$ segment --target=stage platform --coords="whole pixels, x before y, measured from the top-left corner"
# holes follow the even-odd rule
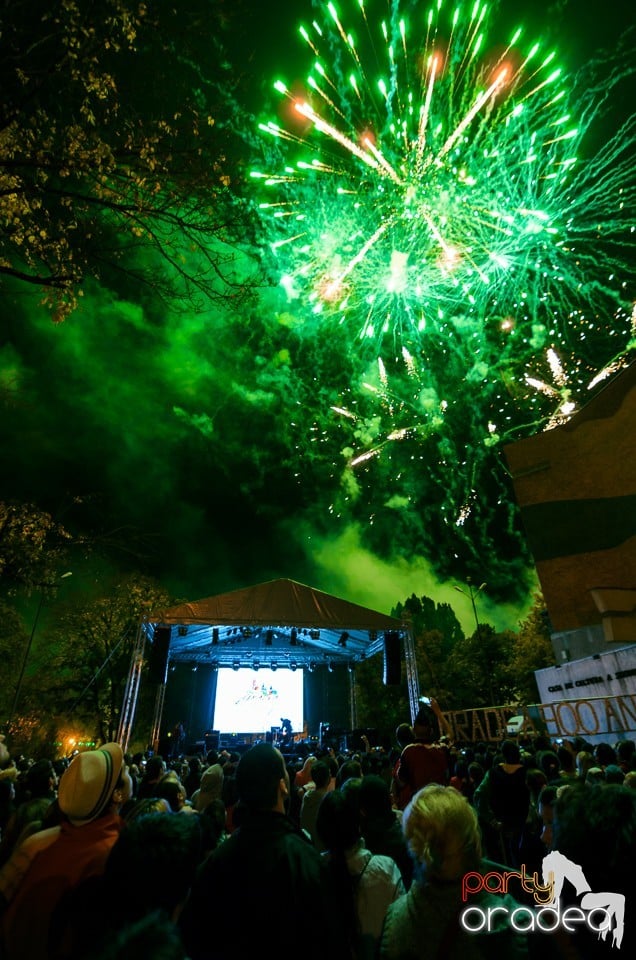
[[[241,754],[257,743],[266,742],[271,743],[287,755],[299,754],[304,755],[322,748],[332,749],[336,752],[363,751],[365,747],[363,737],[367,738],[371,747],[379,746],[377,729],[371,728],[362,728],[351,730],[333,729],[326,726],[314,735],[307,735],[306,731],[294,734],[290,740],[285,739],[279,730],[242,732],[209,731],[196,741],[187,741],[183,752],[186,756],[207,754],[210,750],[225,751]]]

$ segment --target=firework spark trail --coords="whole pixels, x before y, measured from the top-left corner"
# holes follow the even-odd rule
[[[441,2],[426,14],[425,4],[416,5],[412,18],[400,16],[400,3],[392,3],[390,20],[377,25],[363,3],[345,12],[328,3],[322,24],[300,32],[320,63],[319,78],[331,92],[312,105],[309,97],[295,107],[311,125],[304,133],[294,132],[309,156],[285,175],[264,175],[271,188],[286,190],[291,224],[302,217],[303,230],[290,230],[295,242],[282,244],[276,236],[271,246],[280,253],[282,273],[296,278],[313,315],[349,323],[377,347],[386,333],[416,340],[422,315],[432,331],[439,312],[470,311],[483,319],[490,313],[515,315],[517,323],[527,323],[539,313],[551,316],[549,322],[563,327],[567,309],[584,291],[593,313],[605,294],[620,303],[621,293],[609,275],[622,275],[626,210],[633,210],[634,188],[629,159],[636,135],[632,120],[587,164],[576,164],[581,142],[596,115],[596,106],[585,101],[568,105],[568,79],[556,64],[554,52],[527,41],[519,27],[496,58],[490,54],[489,4],[476,4],[467,11]],[[391,264],[399,254],[403,270],[398,290],[392,279]],[[367,32],[382,62],[366,62]],[[599,271],[597,233],[601,222],[605,255]],[[345,23],[354,15],[362,34],[355,40]],[[274,125],[263,125],[272,137],[289,138]],[[271,224],[274,233],[286,230],[284,217]],[[332,294],[345,278],[349,281],[336,298]],[[353,88],[358,95],[352,102],[344,92]],[[320,86],[311,75],[308,92]],[[616,75],[608,80],[609,88],[621,78]],[[291,97],[285,85],[277,88]]]
[[[634,71],[634,57],[618,56],[609,64],[591,63],[576,80],[561,69],[555,50],[518,28],[502,39],[491,26],[493,7],[487,3],[424,2],[379,4],[358,2],[321,7],[323,15],[301,34],[314,63],[305,94],[295,98],[283,82],[276,84],[293,119],[261,125],[281,163],[253,174],[271,195],[264,222],[275,264],[289,293],[288,304],[306,341],[336,327],[348,337],[353,375],[348,387],[336,390],[320,414],[322,434],[336,433],[341,455],[344,511],[367,498],[369,524],[382,503],[393,505],[424,538],[423,517],[433,530],[441,520],[470,552],[507,496],[499,461],[502,444],[564,421],[589,397],[592,390],[627,363],[636,346],[634,246],[636,242],[636,116],[601,140],[597,129],[608,105]],[[495,490],[495,502],[485,503],[483,489]],[[386,19],[374,19],[373,9],[381,9]]]

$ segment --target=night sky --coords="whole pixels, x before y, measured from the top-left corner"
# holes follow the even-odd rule
[[[289,577],[386,612],[413,592],[451,603],[468,628],[471,614],[453,588],[467,574],[496,586],[482,595],[483,615],[499,626],[514,625],[526,608],[533,584],[531,563],[514,509],[498,508],[475,549],[469,549],[470,529],[457,547],[458,563],[440,563],[435,550],[454,551],[436,530],[436,517],[422,514],[420,530],[396,520],[385,504],[390,494],[388,474],[376,475],[384,486],[371,526],[363,509],[347,511],[335,464],[343,441],[340,436],[324,438],[329,408],[352,372],[346,344],[336,337],[306,347],[292,320],[281,318],[280,293],[274,284],[263,286],[249,308],[238,316],[231,309],[171,310],[148,290],[90,282],[78,311],[56,326],[29,289],[7,289],[1,304],[0,382],[2,386],[0,494],[9,499],[36,503],[74,530],[90,529],[127,546],[113,554],[115,564],[136,566],[158,577],[177,598],[195,599],[277,577]],[[241,80],[237,94],[247,115],[255,115],[246,150],[256,141],[255,124],[272,108],[271,84],[283,71],[289,83],[308,69],[308,55],[296,37],[299,21],[310,19],[311,4],[244,0],[241,5],[227,4],[229,14],[223,42]],[[518,4],[502,3],[505,26],[523,20],[530,31],[557,43],[562,64],[576,71],[600,48],[613,49],[634,19],[630,2],[526,2],[522,17]],[[484,473],[483,499],[511,496],[510,487],[495,468]],[[78,588],[94,567],[89,565],[77,578]],[[418,489],[418,468],[414,468],[409,487]],[[398,469],[408,469],[406,454]]]

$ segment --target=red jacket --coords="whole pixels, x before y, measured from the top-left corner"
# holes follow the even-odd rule
[[[437,744],[428,744],[417,740],[404,748],[397,766],[397,778],[400,788],[400,803],[404,805],[402,810],[418,790],[430,783],[436,783],[444,785],[448,782],[449,771],[448,756],[444,747]]]
[[[108,855],[118,837],[123,821],[117,816],[109,813],[87,824],[78,827],[66,822],[62,824],[59,838],[36,855],[1,921],[2,938],[7,960],[49,960],[48,944],[49,924],[54,910],[63,895],[82,881],[103,872]]]

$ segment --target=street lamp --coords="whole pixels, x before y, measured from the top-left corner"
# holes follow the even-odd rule
[[[480,635],[480,626],[476,606],[476,596],[487,586],[486,582],[482,583],[478,588],[474,588],[471,578],[467,576],[466,581],[469,593],[458,586],[454,586],[454,589],[470,599],[475,619],[477,635]]]
[[[72,571],[68,571],[52,582],[39,584],[38,585],[41,589],[39,600],[31,631],[23,655],[20,672],[16,686],[11,710],[8,721],[9,727],[16,713],[26,667],[29,657],[32,645],[45,597],[44,588],[51,588],[57,586],[59,582],[72,576]]]
[[[469,598],[472,606],[476,625],[476,636],[478,642],[481,648],[483,641],[476,605],[476,598],[481,591],[488,585],[484,582],[477,588],[473,586],[471,578],[467,576],[466,583],[468,588],[468,592],[457,586],[453,586],[456,590]],[[488,661],[487,685],[488,685],[491,704],[494,704],[494,693],[492,680],[493,676],[493,668],[492,657],[488,657]]]

